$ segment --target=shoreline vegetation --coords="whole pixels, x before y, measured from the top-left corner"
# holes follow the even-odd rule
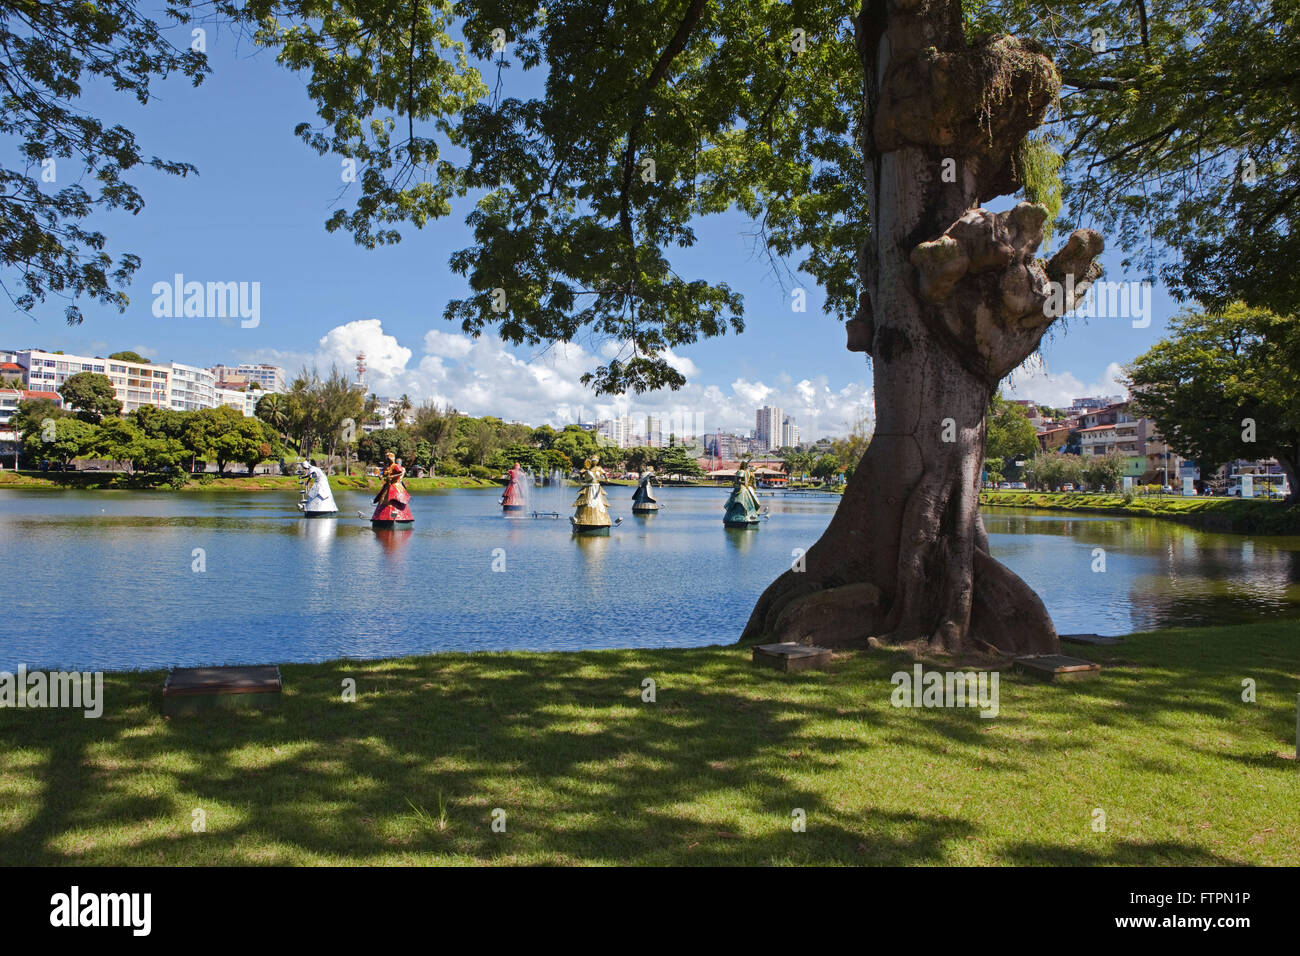
[[[96,471],[50,472],[2,470],[0,474],[0,489],[41,490],[187,491],[298,491],[302,481],[294,475],[261,475],[233,474],[222,478],[211,472],[204,476],[190,476],[184,485],[178,487],[168,483],[157,474],[128,474],[124,472]],[[505,487],[505,478],[482,478],[470,476],[434,476],[402,479],[412,493],[459,488],[482,488]],[[355,475],[330,475],[330,486],[335,490],[376,491],[381,485],[379,477]],[[663,483],[670,486],[730,487],[730,482],[703,481]],[[602,485],[635,487],[638,482],[628,479],[606,479]],[[564,487],[578,487],[574,481],[565,478]]]
[[[1121,647],[1070,649],[1104,665],[1097,680],[1046,685],[1002,669],[997,718],[981,720],[978,709],[895,707],[893,674],[913,671],[913,657],[893,649],[838,654],[828,669],[786,673],[752,666],[749,647],[439,654],[393,659],[280,665],[285,685],[279,710],[165,718],[159,713],[163,671],[106,674],[103,717],[89,721],[77,710],[0,709],[6,759],[0,765],[0,865],[424,865],[433,864],[666,865],[1300,865],[1300,804],[1296,803],[1294,621],[1262,621],[1240,626],[1166,630],[1130,636]],[[1239,674],[1256,680],[1256,702],[1243,703]],[[656,701],[642,702],[644,678],[656,680]],[[193,811],[205,810],[206,833],[192,832]],[[492,831],[497,808],[505,812],[506,833]],[[792,832],[796,811],[806,814],[806,832]],[[1096,807],[1106,813],[1105,831],[1094,830]],[[924,660],[926,669],[949,669],[950,661]],[[355,701],[339,694],[354,679]]]
[[[3,471],[0,475],[0,488],[43,490],[137,490],[189,492],[194,491],[272,491],[295,492],[301,487],[301,479],[292,475],[233,475],[218,478],[214,472],[204,476],[191,476],[184,485],[178,487],[159,481],[159,475],[132,475],[122,472],[91,471],[43,473]],[[504,486],[503,480],[464,476],[460,477],[428,477],[403,479],[411,492],[459,488],[486,488]],[[329,478],[333,490],[376,491],[382,483],[379,477],[334,475]]]
[[[1030,491],[983,491],[980,495],[980,505],[1174,520],[1208,530],[1237,533],[1289,535],[1300,534],[1300,505],[1287,505],[1278,499],[1247,499],[1215,497],[1133,496],[1073,492],[1053,493]]]

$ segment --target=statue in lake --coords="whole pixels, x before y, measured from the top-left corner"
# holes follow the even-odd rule
[[[724,525],[728,527],[745,528],[757,527],[761,517],[761,509],[755,489],[755,476],[747,459],[737,471],[731,493],[726,503],[724,515]]]
[[[653,495],[651,491],[652,480],[655,476],[654,469],[652,467],[640,476],[638,484],[633,496],[632,512],[636,514],[653,513],[658,511],[660,506],[657,500]]]
[[[298,508],[308,518],[331,517],[336,516],[338,511],[327,476],[314,459],[299,465],[300,478],[303,482],[302,496],[298,503]]]
[[[386,455],[388,463],[382,473],[383,483],[378,493],[373,500],[377,505],[372,517],[372,528],[408,527],[413,520],[413,516],[410,510],[410,497],[403,480],[405,471],[401,463],[395,459],[395,454],[391,452]]]
[[[575,513],[570,519],[574,534],[608,534],[611,523],[605,494],[601,482],[605,476],[604,470],[599,466],[599,457],[593,457],[586,460],[580,475],[582,486],[574,503]]]
[[[507,512],[520,511],[525,508],[526,500],[525,482],[527,478],[525,473],[517,461],[507,473],[508,482],[504,492],[500,499],[503,511]]]

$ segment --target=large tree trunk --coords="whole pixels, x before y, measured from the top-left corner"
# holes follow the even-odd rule
[[[874,364],[876,431],[824,536],[808,551],[804,571],[789,571],[766,589],[751,617],[743,637],[843,644],[873,636],[887,643],[923,643],[949,653],[975,650],[1023,653],[1055,651],[1059,641],[1042,601],[1019,578],[990,556],[978,508],[987,403],[1000,380],[1033,352],[1053,320],[1074,305],[1101,271],[1094,261],[1103,246],[1099,234],[1079,229],[1049,262],[1036,259],[1047,210],[1026,202],[995,216],[978,204],[1021,187],[1016,156],[1026,134],[1040,123],[1060,84],[1050,60],[1007,36],[968,46],[962,34],[959,0],[867,0],[855,24],[864,69],[866,174],[869,182],[871,235],[859,251],[862,290],[858,316],[847,324],[849,350],[868,352]]]

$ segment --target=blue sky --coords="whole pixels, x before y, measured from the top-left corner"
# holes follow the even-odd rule
[[[202,365],[268,360],[290,369],[350,362],[358,348],[369,355],[371,390],[450,402],[465,412],[556,424],[617,413],[666,415],[680,431],[752,428],[758,404],[779,404],[800,423],[805,439],[844,433],[870,410],[870,370],[864,357],[845,351],[842,325],[820,311],[820,291],[807,279],[808,311],[796,314],[763,255],[752,246],[750,222],[736,213],[712,217],[697,223],[698,245],[671,255],[682,275],[726,282],[744,295],[747,328],[738,345],[729,336],[682,349],[675,358],[692,383],[682,392],[598,399],[577,383],[577,376],[599,363],[612,343],[586,342],[547,350],[510,349],[491,336],[472,343],[441,316],[446,302],[465,293],[464,280],[446,267],[450,253],[471,244],[463,219],[473,200],[461,199],[452,216],[408,233],[399,245],[368,251],[323,227],[341,187],[339,158],[317,156],[292,134],[295,123],[316,120],[303,79],[228,32],[208,32],[208,55],[213,71],[196,90],[181,80],[160,84],[148,106],[96,89],[85,104],[134,130],[143,153],[197,164],[200,175],[183,179],[143,170],[133,176],[147,203],[140,215],[110,214],[94,222],[108,234],[110,253],[134,252],[142,258],[127,313],[85,302],[85,324],[70,329],[62,320],[62,301],[52,299],[28,318],[11,310],[5,317],[4,348],[40,347],[101,355],[130,347],[153,359]],[[1158,340],[1176,306],[1162,288],[1156,288],[1150,327],[1136,330],[1127,319],[1072,319],[1045,344],[1042,366],[1014,374],[1014,396],[1058,403],[1081,394],[1113,394],[1116,369]],[[152,285],[177,273],[189,280],[260,282],[262,314],[257,328],[212,318],[154,318]],[[1123,280],[1118,253],[1105,256],[1109,280]],[[59,186],[76,177],[78,170],[59,168]]]

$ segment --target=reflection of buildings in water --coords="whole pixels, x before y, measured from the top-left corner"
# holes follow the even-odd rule
[[[1247,622],[1265,615],[1300,614],[1300,551],[1295,541],[1209,531],[1173,521],[1145,518],[1041,517],[995,513],[983,516],[995,555],[1037,588],[1054,614],[1066,613],[1072,621],[1131,620],[1131,630]],[[1087,575],[1091,549],[1099,546],[1106,550],[1106,574]],[[1070,604],[1070,608],[1052,606],[1053,600]],[[1068,581],[1077,585],[1072,594]]]

